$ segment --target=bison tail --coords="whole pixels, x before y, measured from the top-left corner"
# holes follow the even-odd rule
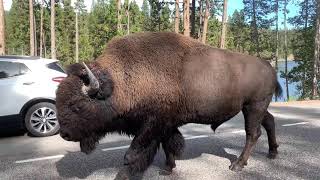
[[[281,86],[278,80],[276,85],[275,92],[275,96],[278,98],[282,97],[283,91]]]

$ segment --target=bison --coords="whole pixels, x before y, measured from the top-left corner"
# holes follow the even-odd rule
[[[67,69],[68,76],[62,81],[57,90],[56,103],[61,137],[68,141],[80,142],[81,151],[88,154],[94,150],[100,139],[108,133],[115,132],[128,135],[133,137],[131,144],[124,157],[124,165],[132,172],[143,172],[151,163],[161,143],[166,156],[166,167],[170,172],[175,166],[175,159],[182,153],[184,146],[184,138],[177,128],[188,123],[210,124],[213,130],[242,111],[245,120],[246,143],[242,154],[229,166],[231,170],[237,171],[242,169],[247,163],[248,158],[261,133],[260,125],[265,128],[268,138],[270,158],[276,158],[278,145],[276,141],[274,117],[267,110],[273,95],[280,96],[282,91],[277,79],[275,71],[269,63],[252,56],[236,53],[221,49],[214,48],[187,37],[174,33],[139,33],[111,40],[102,54],[94,61],[87,64],[72,64]]]

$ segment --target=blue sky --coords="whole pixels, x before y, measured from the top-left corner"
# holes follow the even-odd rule
[[[243,5],[242,0],[229,0],[228,3],[228,15],[232,15],[235,10],[238,10],[243,9]],[[291,17],[297,14],[298,12],[298,8],[295,4],[291,3],[289,3],[288,8],[289,12],[288,17]],[[12,2],[12,0],[4,0],[4,6],[5,10],[9,10],[11,6]],[[91,7],[92,1],[93,0],[85,0],[85,3],[88,9]],[[141,6],[143,1],[144,0],[136,0],[137,3]],[[38,1],[40,0],[35,0]],[[76,0],[71,0],[74,1]],[[123,1],[125,0],[121,0]]]

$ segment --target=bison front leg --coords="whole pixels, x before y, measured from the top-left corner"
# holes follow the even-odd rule
[[[182,154],[184,147],[184,139],[182,135],[177,128],[174,128],[172,132],[170,132],[165,135],[164,136],[161,141],[162,142],[162,146],[166,156],[166,164],[165,171],[166,169],[169,173],[173,171],[171,170],[176,167],[175,160],[175,158],[180,156]]]
[[[141,172],[147,169],[148,167],[152,162],[156,153],[160,143],[159,136],[156,129],[152,128],[152,126],[145,125],[140,131],[140,132],[133,140],[128,150],[125,155],[124,159],[124,163],[129,169],[130,173],[134,174],[137,172]]]

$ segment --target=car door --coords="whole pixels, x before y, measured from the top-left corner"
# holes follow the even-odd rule
[[[0,111],[0,116],[14,115],[19,114],[22,107],[29,99],[28,92],[29,94],[31,90],[30,86],[34,83],[30,78],[30,70],[22,63],[11,61],[0,61],[0,98],[1,102]]]

